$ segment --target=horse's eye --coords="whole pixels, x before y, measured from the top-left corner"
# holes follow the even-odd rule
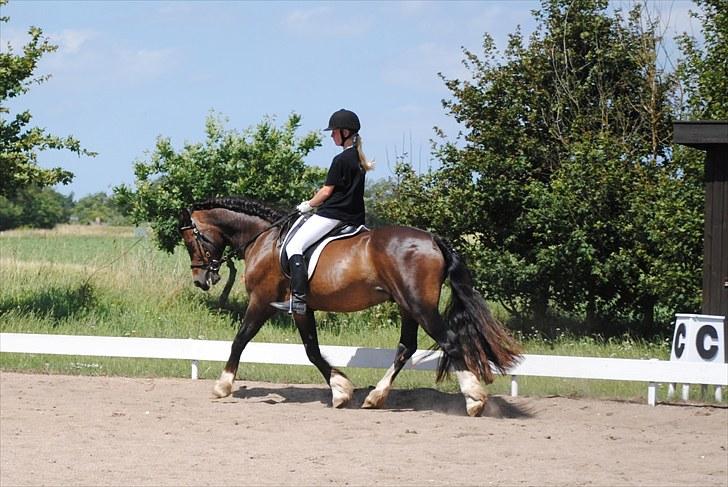
[[[210,253],[209,251],[206,251],[205,254],[207,258],[209,258],[211,254]]]

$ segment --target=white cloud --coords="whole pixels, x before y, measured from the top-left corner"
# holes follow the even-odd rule
[[[157,14],[171,18],[179,17],[182,18],[198,15],[200,12],[199,6],[194,4],[193,2],[184,2],[174,1],[172,2],[161,2],[155,5]]]
[[[400,14],[404,17],[416,17],[428,11],[432,4],[430,2],[422,0],[411,0],[409,1],[397,2],[396,5],[398,9]]]
[[[351,9],[346,8],[346,2],[341,4],[343,8],[333,8],[329,6],[321,6],[305,9],[297,9],[290,12],[283,18],[282,23],[290,32],[297,34],[327,38],[357,37],[366,33],[371,29],[371,20],[357,12],[354,16]]]
[[[87,43],[98,35],[95,31],[89,30],[79,30],[65,29],[59,34],[50,34],[49,38],[51,42],[59,46],[59,52],[62,54],[78,54]]]
[[[55,54],[74,54],[79,52],[83,46],[98,35],[95,31],[89,30],[82,30],[66,29],[58,33],[43,32],[43,36],[48,38],[50,43],[58,46],[58,50]],[[13,27],[4,27],[2,32],[1,41],[1,50],[5,52],[9,43],[14,52],[19,53],[25,45],[29,42],[31,38],[28,34],[27,30],[23,30]]]
[[[115,61],[114,62],[116,75],[122,78],[136,80],[142,80],[155,79],[161,76],[175,67],[177,63],[177,52],[173,49],[144,49],[134,50],[122,49],[114,54]]]
[[[381,70],[381,77],[384,82],[392,85],[438,92],[442,91],[443,83],[437,74],[441,72],[447,78],[460,78],[467,75],[467,71],[461,62],[463,55],[459,48],[447,47],[435,42],[425,42],[408,49],[399,52],[396,57],[388,60]]]
[[[305,29],[309,28],[313,25],[316,25],[321,19],[330,15],[331,8],[327,7],[319,7],[306,10],[294,10],[287,15],[284,20],[284,24],[295,29]]]
[[[54,83],[66,84],[78,88],[82,86],[88,89],[94,86],[102,86],[137,85],[156,80],[175,70],[181,61],[177,50],[169,48],[132,48],[126,45],[110,45],[100,36],[65,36],[61,49],[49,55],[40,71],[52,73]]]

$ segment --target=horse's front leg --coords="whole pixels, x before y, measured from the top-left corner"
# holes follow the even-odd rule
[[[252,340],[266,320],[272,316],[275,310],[266,303],[261,303],[251,296],[250,302],[240,326],[231,346],[231,353],[219,380],[217,380],[213,389],[213,393],[216,397],[220,398],[228,396],[232,393],[232,387],[239,365],[241,355],[245,347]]]
[[[314,314],[313,310],[308,309],[305,315],[300,315],[294,314],[294,319],[303,342],[307,356],[312,364],[316,366],[330,387],[332,392],[332,407],[339,408],[346,406],[353,397],[353,385],[347,377],[342,372],[333,367],[322,357],[320,349],[317,334]]]

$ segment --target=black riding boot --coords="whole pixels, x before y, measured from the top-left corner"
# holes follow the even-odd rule
[[[306,263],[302,255],[297,254],[290,257],[289,261],[289,265],[291,277],[291,299],[287,301],[270,303],[272,306],[289,314],[295,313],[301,315],[306,314],[306,296],[308,288],[308,272]]]

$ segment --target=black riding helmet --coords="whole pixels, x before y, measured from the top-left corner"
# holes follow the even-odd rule
[[[338,129],[347,129],[355,133],[359,131],[361,127],[358,116],[352,111],[344,109],[340,109],[332,114],[329,120],[328,127],[323,130],[328,131]]]

